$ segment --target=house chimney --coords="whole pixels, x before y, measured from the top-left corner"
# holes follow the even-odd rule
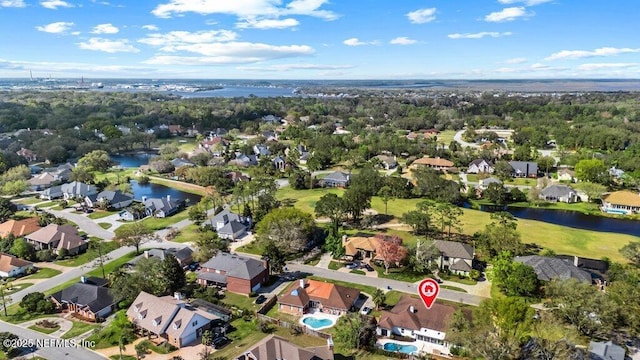
[[[342,243],[343,245],[347,243],[348,239],[347,235],[343,235],[342,238]]]
[[[578,256],[574,256],[574,266],[577,267],[579,266],[579,258]]]
[[[171,199],[170,195],[167,195],[167,201],[170,202],[171,200]]]
[[[333,350],[334,344],[334,343],[331,337],[330,336],[327,340],[327,347],[330,349],[328,350]]]
[[[299,282],[299,286],[304,289],[306,285],[305,283],[305,279],[300,279]]]
[[[143,203],[147,201],[147,196],[142,196],[142,201]]]
[[[174,292],[174,299],[180,301],[182,300],[183,296],[180,292]]]
[[[414,306],[412,306],[414,305],[410,306],[409,311],[412,313],[416,313],[416,310]]]
[[[81,283],[86,283],[87,280],[85,276],[81,276],[81,280],[80,278]]]
[[[149,257],[149,251],[147,250],[145,250],[143,254],[144,256],[144,258],[148,259]]]

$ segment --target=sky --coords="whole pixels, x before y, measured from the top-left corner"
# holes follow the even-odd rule
[[[0,78],[26,78],[30,73],[39,78],[152,78],[247,79],[524,79],[547,78],[640,78],[640,1],[631,0],[232,0],[0,0]]]

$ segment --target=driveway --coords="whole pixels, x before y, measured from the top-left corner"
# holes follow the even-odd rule
[[[113,232],[104,229],[99,226],[95,220],[89,218],[85,215],[76,214],[71,212],[70,213],[71,209],[68,209],[64,211],[50,210],[44,210],[58,217],[66,219],[77,224],[80,229],[85,232],[90,236],[94,236],[106,240],[112,240],[115,236]],[[103,222],[101,218],[96,221]]]

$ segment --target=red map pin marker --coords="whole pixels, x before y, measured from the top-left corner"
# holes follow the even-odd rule
[[[427,309],[430,309],[437,297],[439,293],[439,284],[433,279],[429,278],[424,280],[419,284],[418,288],[418,292],[425,305]]]

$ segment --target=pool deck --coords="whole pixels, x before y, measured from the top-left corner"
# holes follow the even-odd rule
[[[321,330],[333,327],[337,323],[339,316],[328,314],[321,312],[317,311],[317,309],[313,309],[310,313],[303,315],[299,322],[303,326],[309,327],[314,330]],[[315,328],[308,325],[303,322],[306,318],[326,319],[331,321],[332,323],[331,325]]]
[[[394,340],[386,338],[378,339],[376,346],[382,348],[383,348],[386,343],[393,343],[406,346],[408,345],[417,347],[417,354],[432,354],[437,355],[443,357],[450,357],[448,349],[443,346],[422,341],[418,340],[411,342],[406,342]]]

